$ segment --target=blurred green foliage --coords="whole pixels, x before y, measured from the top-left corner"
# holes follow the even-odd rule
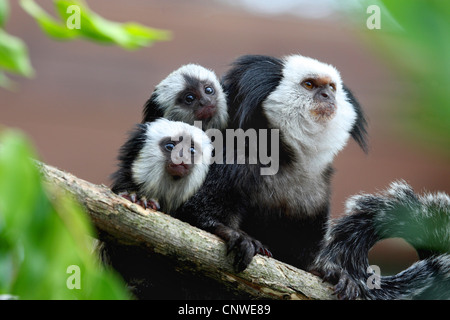
[[[10,11],[8,0],[0,0],[0,87],[10,88],[12,87],[12,83],[4,73],[7,72],[23,76],[30,77],[34,74],[34,72],[28,57],[28,51],[26,45],[22,40],[7,33],[4,29]]]
[[[0,131],[0,297],[16,297],[20,299],[124,299],[129,298],[120,279],[108,270],[102,268],[96,255],[92,253],[92,243],[93,229],[88,218],[76,202],[62,194],[50,200],[43,185],[39,171],[32,159],[35,155],[28,141],[21,133],[10,130]]]
[[[76,0],[52,0],[59,19],[54,18],[44,10],[33,0],[20,0],[20,4],[25,11],[34,18],[43,31],[49,36],[58,40],[70,40],[78,38],[84,38],[97,43],[106,44],[114,44],[128,50],[135,50],[152,44],[157,41],[165,41],[170,39],[171,35],[168,31],[146,27],[137,23],[119,23],[107,20],[90,10],[84,1]],[[22,40],[6,33],[4,29],[9,12],[9,0],[0,0],[0,87],[12,88],[12,84],[7,77],[5,72],[16,74],[27,77],[33,76],[34,72],[29,59],[27,47]]]
[[[26,46],[22,40],[16,37],[12,36],[7,33],[2,29],[0,29],[0,70],[2,70],[20,75],[29,77],[33,75],[34,72],[28,57],[28,54]]]
[[[399,90],[398,105],[392,106],[396,119],[396,125],[401,126],[408,135],[410,140],[431,148],[446,156],[450,156],[450,12],[450,1],[436,0],[366,0],[361,2],[360,10],[365,10],[370,5],[379,5],[381,14],[381,28],[372,30],[365,28],[364,37],[368,39],[367,43],[395,70],[407,81],[412,89],[407,92]],[[354,16],[366,18],[371,14],[359,11],[354,12]],[[362,20],[358,24],[366,26]]]
[[[56,10],[60,17],[62,23],[55,20],[49,15],[32,0],[21,0],[20,2],[24,10],[34,17],[43,31],[53,38],[60,40],[70,40],[79,37],[83,37],[99,43],[110,44],[116,44],[126,49],[132,50],[147,46],[156,41],[162,41],[170,39],[170,33],[166,31],[146,27],[136,23],[119,23],[110,21],[103,18],[90,10],[84,2],[72,0],[54,0]],[[79,13],[79,28],[68,28],[67,23],[70,25],[71,17],[75,18]],[[75,5],[80,11],[73,11],[67,8]]]
[[[9,3],[5,0],[0,0],[0,27],[3,28],[6,22],[7,18],[9,14]]]

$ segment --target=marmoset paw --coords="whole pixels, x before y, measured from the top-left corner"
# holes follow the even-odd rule
[[[257,253],[268,257],[273,257],[272,253],[258,241],[261,245],[262,246],[257,249]]]
[[[234,260],[234,267],[236,272],[240,272],[246,269],[255,255],[258,253],[271,257],[272,256],[271,252],[264,247],[261,242],[253,238],[242,232],[234,231],[230,236],[227,245],[227,253],[234,251],[235,255]]]
[[[345,273],[342,273],[342,274],[338,282],[334,288],[334,294],[341,300],[354,300],[361,297],[361,289],[356,281],[351,277]]]
[[[313,269],[309,270],[312,274],[319,276],[324,282],[327,282],[333,285],[333,294],[337,296],[341,300],[352,300],[357,299],[360,295],[360,289],[357,283],[343,269],[336,266],[330,266],[332,265],[324,266],[320,266],[320,267],[316,265]]]
[[[139,203],[139,201],[136,203],[142,206],[147,209],[148,208],[150,208],[157,211],[160,210],[160,206],[158,200],[154,199],[147,200],[147,199],[143,197],[140,201]],[[143,202],[142,204],[140,203],[141,202]]]
[[[315,268],[310,270],[309,271],[309,272],[319,277],[324,281],[322,282],[328,282],[331,284],[335,285],[338,283],[339,279],[341,273],[339,271],[332,269],[325,269]]]
[[[135,192],[132,192],[124,191],[119,193],[119,197],[120,196],[132,202],[137,204],[146,209],[150,208],[154,210],[160,210],[160,206],[158,201],[156,199],[152,199],[148,200],[144,197],[142,197],[138,198]]]

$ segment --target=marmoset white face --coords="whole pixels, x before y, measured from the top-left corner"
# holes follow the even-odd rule
[[[159,199],[165,204],[164,209],[168,212],[177,207],[192,195],[202,184],[208,172],[213,148],[208,136],[200,129],[182,122],[171,121],[162,118],[153,122],[145,124],[146,128],[143,145],[132,165],[132,177],[135,183],[140,186],[140,192],[150,198]],[[168,201],[161,200],[168,199]]]
[[[357,118],[357,112],[349,100],[343,86],[339,72],[332,66],[301,55],[293,55],[283,59],[282,79],[276,88],[261,105],[271,127],[282,129],[288,145],[296,145],[296,149],[308,154],[314,153],[314,166],[318,165],[321,168],[331,162],[334,156],[345,146]]]
[[[201,121],[203,130],[211,128],[223,129],[227,126],[228,116],[226,98],[218,79],[214,72],[196,64],[189,64],[181,67],[173,72],[157,85],[154,92],[144,107],[144,122],[151,121],[153,116],[157,115],[173,121],[181,121],[189,124],[194,125],[194,121]]]

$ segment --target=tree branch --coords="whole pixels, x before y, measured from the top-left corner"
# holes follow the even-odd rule
[[[99,232],[100,238],[112,237],[121,243],[140,246],[179,262],[179,268],[189,264],[189,269],[218,281],[239,292],[248,294],[256,298],[275,299],[334,299],[330,285],[322,282],[320,278],[274,259],[259,255],[256,255],[247,269],[237,274],[233,272],[231,259],[226,253],[226,247],[223,241],[214,235],[199,229],[163,213],[140,207],[113,193],[105,186],[96,185],[78,178],[73,175],[44,164],[37,163],[47,184],[52,188],[62,189],[73,195],[89,214],[93,223]]]

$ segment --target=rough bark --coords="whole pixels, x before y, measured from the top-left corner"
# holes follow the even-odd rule
[[[239,292],[248,294],[256,298],[273,299],[334,299],[330,285],[321,281],[318,277],[289,265],[268,257],[257,255],[246,270],[240,273],[234,273],[231,263],[231,257],[227,256],[224,242],[216,236],[188,224],[163,213],[148,209],[144,209],[111,192],[106,186],[93,184],[78,178],[73,175],[44,164],[38,163],[40,169],[46,182],[49,186],[65,190],[76,198],[84,207],[98,231],[100,238],[114,238],[119,242],[143,247],[154,252],[175,260],[180,268],[185,268],[218,281]]]

